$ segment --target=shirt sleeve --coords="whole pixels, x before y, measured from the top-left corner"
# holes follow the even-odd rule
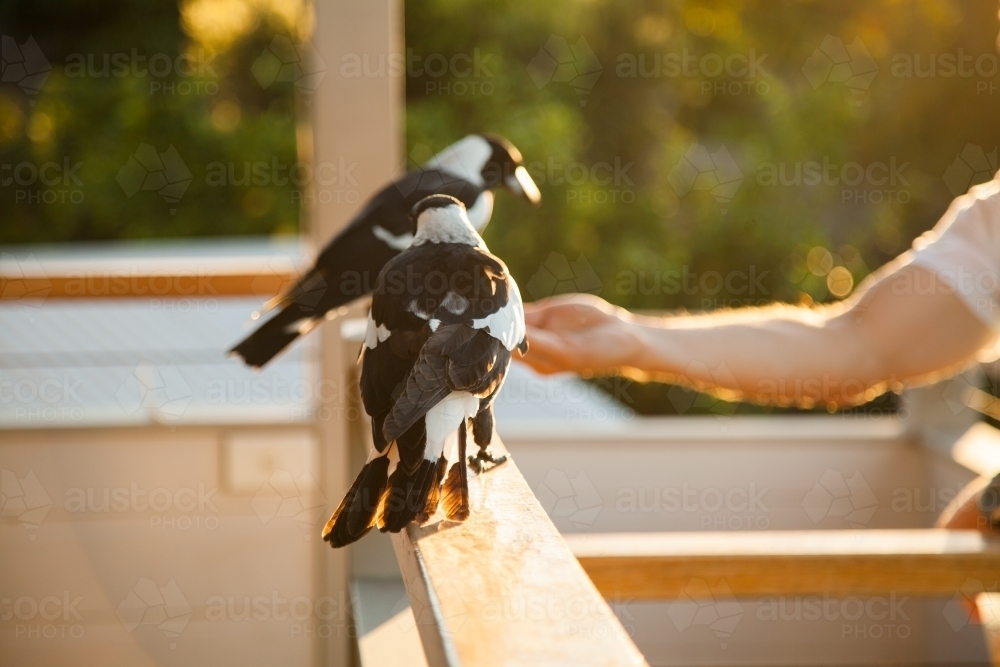
[[[995,331],[1000,332],[1000,181],[996,179],[971,189],[969,193],[955,200],[935,227],[915,240],[913,244],[912,263],[932,272],[961,298],[972,312]]]

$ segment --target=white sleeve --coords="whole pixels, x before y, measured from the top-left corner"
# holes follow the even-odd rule
[[[972,312],[995,331],[1000,331],[1000,180],[996,179],[971,189],[966,195],[954,200],[948,210],[935,227],[915,240],[911,255],[912,263],[932,271],[963,300]]]

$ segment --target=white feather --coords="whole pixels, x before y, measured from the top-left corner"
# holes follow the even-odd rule
[[[431,318],[431,314],[426,312],[421,309],[416,300],[412,300],[408,305],[406,310],[414,314],[420,318],[425,320],[429,320]]]
[[[489,328],[490,335],[500,341],[510,351],[516,348],[524,338],[526,333],[522,300],[516,282],[508,277],[507,282],[509,290],[508,303],[496,312],[484,318],[473,320],[473,327],[477,329]]]
[[[440,305],[446,309],[449,312],[455,315],[460,315],[465,312],[469,305],[469,300],[453,291],[448,291],[444,299],[441,300]]]
[[[402,251],[409,247],[413,240],[413,234],[408,232],[400,235],[395,235],[379,225],[372,226],[372,234],[377,238],[382,241],[392,249]]]
[[[469,135],[446,148],[427,162],[425,167],[439,169],[450,173],[480,187],[484,185],[482,170],[492,154],[492,149],[490,145],[483,137],[476,135]]]
[[[481,193],[472,206],[466,211],[470,222],[477,231],[481,233],[490,220],[492,213],[494,201],[494,196],[492,191],[486,190]]]
[[[468,392],[458,391],[450,394],[429,410],[425,417],[426,441],[424,458],[431,461],[436,461],[450,446],[452,439],[457,439],[457,430],[466,420],[473,417],[478,413],[480,398]]]
[[[376,326],[370,312],[369,312],[367,325],[365,335],[365,346],[369,349],[374,349],[379,343],[383,342],[390,337],[391,333],[383,324]]]
[[[387,472],[387,476],[391,476],[398,465],[399,461],[399,455],[396,442],[390,443],[386,453],[389,461]]]
[[[418,230],[411,245],[418,246],[427,243],[458,243],[486,249],[485,244],[470,222],[463,206],[457,204],[436,208],[429,208],[420,213],[417,222]]]

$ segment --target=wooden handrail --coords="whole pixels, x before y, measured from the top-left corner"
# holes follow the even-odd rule
[[[264,298],[275,295],[290,286],[298,277],[297,273],[282,271],[222,271],[201,270],[189,272],[70,272],[58,275],[10,276],[0,275],[0,300],[15,300],[38,301],[51,298],[65,299],[84,298],[199,298],[253,296]]]
[[[691,580],[700,578],[712,586],[723,581],[733,596],[796,595],[824,594],[838,596],[895,594],[921,596],[953,596],[970,578],[990,584],[1000,580],[1000,540],[988,538],[975,531],[917,530],[768,531],[739,533],[691,533],[589,534],[567,535],[565,539],[602,595],[650,600],[692,595]]]
[[[646,665],[644,659],[604,599],[586,575],[529,488],[514,462],[510,460],[470,481],[471,517],[463,523],[452,523],[437,515],[421,527],[413,523],[392,539],[429,666],[532,665]],[[494,450],[504,452],[498,438],[494,437]]]

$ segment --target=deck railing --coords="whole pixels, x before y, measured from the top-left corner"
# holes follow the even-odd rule
[[[394,538],[393,543],[428,665],[561,664],[642,665],[646,662],[604,599],[667,600],[696,594],[688,584],[692,579],[724,583],[733,596],[826,594],[832,596],[896,594],[950,597],[968,579],[1000,581],[1000,542],[971,531],[915,530],[779,531],[753,533],[703,533],[579,534],[562,537],[537,501],[513,460],[471,480],[471,518],[462,524],[436,517],[422,526],[412,525]],[[114,285],[115,275],[4,273],[0,266],[0,300],[63,298],[172,298],[257,296],[264,299],[295,280],[294,271],[219,271],[198,282],[196,273],[130,275],[117,289],[78,289],[84,276],[93,284]],[[953,445],[951,458],[977,473],[987,473],[1000,464],[1000,434],[981,425]],[[979,606],[997,605],[996,594],[980,597]],[[986,609],[984,621],[1000,619],[1000,613]]]

